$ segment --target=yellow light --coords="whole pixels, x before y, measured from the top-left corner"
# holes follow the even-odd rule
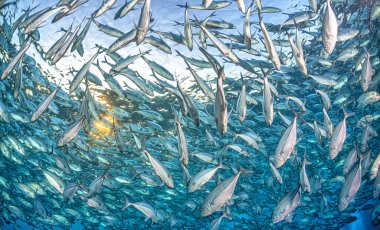
[[[98,120],[94,122],[94,128],[100,132],[98,133],[105,134],[110,134],[112,130],[112,129],[105,124],[105,123],[99,120]]]

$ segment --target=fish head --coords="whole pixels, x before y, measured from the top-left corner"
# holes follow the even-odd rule
[[[284,218],[282,214],[278,212],[274,212],[272,216],[272,223],[275,224],[283,220]]]
[[[211,215],[213,213],[211,208],[210,204],[206,204],[207,205],[203,205],[201,208],[201,216],[204,217]]]

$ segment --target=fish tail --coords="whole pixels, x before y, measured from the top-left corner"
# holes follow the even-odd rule
[[[254,171],[247,169],[246,169],[242,167],[241,166],[239,162],[237,160],[238,173],[245,174],[253,173]]]
[[[132,203],[130,203],[128,198],[126,196],[125,198],[125,202],[122,209],[120,210],[123,210],[129,207]]]
[[[347,118],[355,115],[355,112],[351,113],[347,113],[346,108],[343,106],[342,108],[345,120],[346,118],[347,120]]]

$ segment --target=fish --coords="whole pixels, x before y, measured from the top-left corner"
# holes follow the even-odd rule
[[[340,212],[344,211],[349,205],[354,198],[357,192],[361,185],[362,170],[361,165],[362,160],[360,156],[360,161],[356,163],[348,173],[346,177],[343,185],[341,190],[339,194],[339,201],[338,208]]]
[[[100,49],[88,60],[77,73],[71,83],[69,89],[69,93],[73,93],[81,83],[87,74],[89,70],[89,69],[94,61],[98,56],[101,52]]]
[[[297,46],[289,34],[288,37],[291,47],[293,55],[299,68],[301,72],[304,76],[308,76],[307,67],[304,57],[302,46],[302,44],[298,43],[297,42]],[[297,31],[298,33],[298,28]]]
[[[94,15],[94,18],[98,17],[102,15],[110,9],[116,2],[116,0],[107,0],[103,1],[102,5],[95,11],[93,17]]]
[[[140,0],[132,0],[128,2],[126,1],[124,5],[121,7],[119,9],[115,14],[114,18],[115,20],[123,17],[129,13],[127,12],[130,12],[136,5],[139,1]]]
[[[68,39],[55,51],[51,59],[51,64],[53,65],[57,63],[64,55],[67,51],[70,46],[73,42],[75,38],[81,27],[81,24],[79,24],[75,29],[74,31]]]
[[[58,85],[47,98],[42,102],[41,103],[36,109],[33,113],[30,121],[33,122],[34,122],[41,117],[41,116],[44,112],[49,106],[53,100],[55,96],[60,88]]]
[[[288,159],[296,144],[297,134],[297,119],[298,115],[296,115],[293,120],[290,126],[285,130],[280,139],[277,145],[274,156],[274,164],[276,168],[280,168]]]
[[[263,42],[268,53],[270,59],[277,70],[281,70],[281,63],[276,49],[271,38],[267,29],[263,21],[263,18],[260,11],[260,9],[258,6],[259,22],[260,26],[263,36],[264,41]]]
[[[298,187],[289,192],[286,196],[284,196],[273,212],[272,217],[272,223],[274,224],[278,223],[282,221],[286,218],[299,206],[301,198],[301,186],[298,186]]]
[[[201,207],[201,216],[204,217],[208,216],[212,214],[224,206],[226,202],[228,202],[231,198],[235,190],[239,177],[244,173],[249,173],[249,170],[244,169],[239,166],[239,171],[233,176],[227,179],[214,188],[204,200]]]
[[[241,1],[204,0],[197,3],[126,0],[117,5],[117,1],[60,0],[47,7],[39,0],[30,1],[0,1],[0,68],[3,78],[0,82],[0,171],[9,172],[0,174],[0,224],[14,228],[71,228],[75,219],[79,228],[97,229],[150,228],[229,228],[246,229],[290,228],[315,229],[317,212],[319,228],[339,229],[355,223],[363,212],[370,211],[372,222],[367,223],[369,228],[378,228],[379,204],[371,202],[379,197],[380,187],[378,132],[380,119],[379,106],[380,62],[378,56],[378,0],[367,2],[337,0],[329,3],[312,0],[286,8],[283,3],[272,5],[256,0],[251,2]],[[343,108],[349,110],[351,114],[339,113]]]
[[[230,49],[219,39],[204,26],[197,20],[197,24],[200,28],[208,37],[213,43],[218,50],[225,56],[234,63],[238,64],[239,62],[239,60],[236,54]]]
[[[169,172],[165,166],[158,160],[153,157],[147,150],[143,149],[142,148],[142,153],[146,154],[150,162],[156,173],[160,178],[162,182],[170,188],[174,188],[174,183],[172,178]]]
[[[188,184],[188,193],[192,193],[198,190],[212,178],[218,170],[224,167],[222,163],[219,163],[216,167],[207,169],[205,169],[201,171],[191,178]]]
[[[156,210],[150,205],[148,203],[142,202],[131,203],[128,198],[125,198],[125,202],[122,209],[123,210],[129,207],[130,206],[132,206],[142,213],[149,219],[151,219],[153,223],[154,223],[160,220],[159,216]]]
[[[23,45],[19,52],[18,53],[12,60],[8,65],[1,75],[0,80],[3,80],[8,77],[8,75],[12,72],[14,68],[17,64],[22,58],[25,53],[29,48],[31,44],[31,39],[28,39]]]
[[[227,104],[224,92],[223,85],[222,72],[224,71],[222,67],[221,69],[218,70],[218,74],[217,89],[215,96],[214,109],[214,117],[216,125],[218,130],[222,135],[226,133],[227,131],[227,122],[228,118],[227,111]]]
[[[191,52],[193,48],[193,38],[192,29],[189,18],[187,4],[186,2],[185,14],[184,25],[184,38],[188,48]]]
[[[76,36],[71,47],[71,52],[74,52],[72,51],[77,50],[82,43],[82,42],[86,36],[90,28],[91,24],[93,20],[93,18],[89,18],[85,26],[79,34],[80,35]]]
[[[71,24],[69,28],[68,28],[63,36],[55,42],[45,54],[44,59],[46,60],[50,60],[53,56],[63,44],[67,39],[70,36],[71,32],[72,26]]]
[[[198,85],[204,94],[210,98],[212,100],[216,99],[215,98],[215,94],[214,93],[203,79],[199,76],[198,75],[195,70],[191,67],[188,61],[184,58],[183,58],[185,63],[190,71],[192,75],[196,81]],[[182,54],[177,51],[178,54],[181,55],[183,55]]]
[[[323,18],[322,25],[322,38],[323,46],[326,52],[330,55],[333,51],[335,47],[337,41],[338,31],[338,25],[336,17],[330,3],[330,1],[327,1]]]
[[[243,80],[242,88],[239,94],[239,96],[237,102],[237,106],[236,110],[238,114],[240,122],[243,123],[244,120],[246,116],[247,111],[246,96],[246,87],[247,81],[245,80]]]
[[[335,127],[330,140],[329,151],[329,155],[331,160],[335,159],[338,154],[341,150],[345,141],[346,137],[346,119],[353,114],[347,114],[344,108],[343,109],[344,117],[342,121]]]
[[[216,10],[228,7],[232,3],[229,1],[224,1],[220,0],[222,1],[213,1],[207,8],[204,4],[202,5],[187,5],[189,6],[181,5],[177,5],[177,6],[190,9],[199,10]]]
[[[247,10],[247,12],[245,14],[245,19],[243,29],[244,43],[247,49],[251,49],[251,45],[252,43],[251,39],[252,35],[251,36],[250,20],[251,12],[252,8],[250,6]],[[244,1],[237,1],[238,3],[241,2],[244,4]],[[245,12],[245,9],[244,10]],[[243,13],[243,10],[242,11]]]
[[[187,166],[189,162],[188,151],[186,137],[183,130],[180,122],[178,116],[177,112],[173,106],[172,109],[175,118],[177,131],[178,137],[178,151],[180,155],[180,162],[185,166]]]
[[[307,161],[306,156],[306,148],[304,154],[302,165],[300,173],[300,184],[303,189],[307,192],[310,193],[311,191],[310,183],[308,177],[306,170],[306,164],[311,164]]]
[[[366,53],[366,56],[364,62],[362,66],[361,75],[361,86],[364,92],[366,92],[368,89],[371,82],[372,77],[373,75],[373,71],[371,66],[370,57],[369,53]]]
[[[82,127],[83,124],[85,120],[85,117],[83,117],[78,120],[70,125],[63,133],[57,143],[57,147],[61,147],[64,146],[75,138]]]
[[[268,78],[266,74],[264,74],[264,80],[263,93],[262,110],[265,117],[265,122],[266,120],[267,125],[271,126],[274,118],[273,105],[273,98],[269,85]]]
[[[59,12],[64,9],[68,7],[65,6],[59,6],[61,7],[53,8],[49,8],[41,14],[39,15],[35,18],[29,23],[25,25],[24,24],[24,29],[23,33],[26,34],[28,34],[34,31],[51,16],[56,13]]]
[[[138,45],[143,41],[145,36],[148,31],[151,17],[150,7],[151,3],[151,0],[145,0],[143,8],[142,7],[140,17],[136,30],[136,38],[135,36],[136,44]]]

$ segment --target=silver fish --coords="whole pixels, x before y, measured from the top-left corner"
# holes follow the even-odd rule
[[[299,206],[301,198],[301,186],[298,186],[298,187],[287,194],[276,207],[272,215],[272,221],[274,224],[282,221],[286,218]]]
[[[350,170],[345,179],[345,181],[340,192],[339,197],[339,202],[338,207],[340,212],[341,212],[346,209],[351,202],[354,198],[361,185],[361,179],[362,173],[361,164],[362,160],[360,159],[358,163]]]
[[[296,143],[297,137],[297,116],[295,116],[292,123],[285,131],[282,135],[279,141],[275,151],[274,158],[274,164],[276,168],[279,168],[286,162],[294,148]]]
[[[337,20],[330,4],[330,1],[327,1],[327,4],[323,18],[322,27],[322,40],[324,48],[329,55],[333,52],[337,40],[338,30],[338,25]]]
[[[151,18],[151,14],[150,10],[151,0],[145,0],[145,2],[143,8],[142,7],[140,17],[136,31],[136,42],[138,46],[144,39],[148,31]]]
[[[22,58],[25,53],[29,48],[31,44],[31,39],[28,39],[23,45],[22,47],[18,53],[12,60],[8,65],[1,75],[0,80],[4,80],[12,71],[16,65]]]
[[[223,68],[222,68],[218,70],[217,89],[215,96],[214,109],[214,116],[217,128],[222,135],[226,133],[227,131],[227,121],[228,117],[227,112],[227,105],[225,96],[223,86],[222,72],[224,72]]]
[[[332,160],[336,157],[342,148],[345,140],[346,138],[346,120],[350,115],[346,113],[345,109],[343,109],[344,117],[342,121],[336,126],[331,137],[330,142],[329,151],[329,155]]]

